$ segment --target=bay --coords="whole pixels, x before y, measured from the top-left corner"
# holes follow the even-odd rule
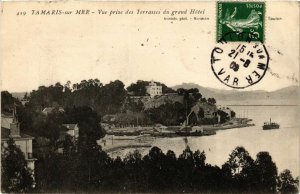
[[[204,150],[206,154],[206,162],[210,164],[220,166],[227,161],[232,150],[238,146],[243,146],[249,152],[253,159],[256,159],[256,154],[261,151],[265,151],[269,152],[277,166],[279,174],[284,169],[290,169],[294,176],[299,176],[299,106],[232,106],[231,108],[236,112],[238,117],[247,117],[253,120],[255,126],[243,128],[227,129],[228,130],[217,131],[217,134],[212,136],[192,137],[188,137],[188,141],[187,145],[194,151],[198,150]],[[183,137],[179,137],[177,138],[157,138],[152,146],[156,146],[162,149],[164,153],[172,149],[178,157],[185,148],[186,144]],[[275,122],[280,123],[280,129],[270,130],[262,130],[262,126],[265,121],[269,121],[270,117]],[[144,154],[149,150],[143,150]]]

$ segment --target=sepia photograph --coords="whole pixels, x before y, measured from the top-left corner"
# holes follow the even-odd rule
[[[250,194],[259,193],[290,194],[299,193],[300,153],[299,145],[300,125],[299,71],[300,61],[299,39],[300,5],[299,1],[156,1],[70,1],[0,1],[0,43],[1,133],[1,193],[223,193]]]

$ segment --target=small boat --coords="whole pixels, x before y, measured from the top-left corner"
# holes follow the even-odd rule
[[[280,127],[281,126],[277,123],[271,121],[271,117],[270,120],[269,124],[268,122],[265,122],[263,126],[263,130],[264,130],[279,129]]]

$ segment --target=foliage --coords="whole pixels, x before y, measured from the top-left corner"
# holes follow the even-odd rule
[[[185,120],[186,110],[184,105],[180,103],[176,102],[174,103],[167,103],[162,105],[157,108],[152,108],[145,111],[146,114],[148,115],[152,122],[157,123],[159,123],[165,125],[178,125],[182,123]]]
[[[229,115],[225,112],[221,110],[219,110],[218,109],[217,114],[220,115],[220,123],[223,123],[229,120]]]
[[[119,112],[122,106],[127,94],[126,90],[124,89],[124,85],[121,81],[117,80],[104,85],[97,79],[91,79],[87,80],[83,80],[79,83],[75,83],[71,88],[71,83],[69,80],[64,86],[59,83],[57,83],[48,87],[44,86],[40,86],[38,90],[34,90],[30,93],[28,97],[29,101],[26,106],[31,111],[38,112],[42,110],[46,107],[69,107],[78,106],[76,107],[84,106],[88,106],[94,109],[99,113],[103,114],[109,114]]]
[[[125,101],[122,109],[122,112],[130,111],[133,112],[142,112],[144,110],[144,106],[143,102],[139,99],[138,101],[134,101],[132,98],[128,97]]]
[[[197,88],[186,89],[180,88],[178,90],[177,88],[177,93],[180,95],[184,96],[184,103],[187,108],[187,111],[190,112],[191,107],[195,105],[195,103],[199,101],[202,97],[202,95]]]
[[[216,104],[216,100],[213,98],[209,98],[208,97],[207,102],[212,104]]]
[[[6,146],[2,144],[1,149],[2,147],[1,154],[1,187],[2,191],[7,192],[27,192],[31,190],[33,186],[34,182],[33,181],[31,169],[30,170],[27,166],[27,162],[25,159],[24,153],[16,146],[14,140],[10,138],[7,142],[7,146]]]
[[[299,183],[297,179],[294,179],[290,171],[291,170],[286,169],[282,172],[281,172],[278,178],[278,189],[281,194],[294,193],[298,193],[298,185]]]
[[[104,175],[102,171],[105,170],[107,164],[106,161],[110,161],[106,153],[102,151],[101,147],[97,145],[97,140],[103,137],[105,133],[101,127],[99,115],[89,107],[74,107],[65,111],[65,122],[70,123],[78,123],[79,129],[79,136],[78,140],[74,139],[67,135],[62,143],[63,147],[63,154],[59,154],[54,150],[50,151],[46,156],[39,157],[36,165],[38,190],[49,190],[55,192],[62,189],[85,189],[84,185],[87,185],[91,187],[97,183],[97,181],[102,180]]]
[[[231,187],[235,187],[234,190],[238,192],[246,191],[249,192],[275,193],[277,184],[276,182],[277,176],[277,168],[275,163],[273,162],[271,157],[268,152],[259,152],[255,161],[254,161],[244,147],[237,147],[231,153],[228,161],[222,166],[222,170],[228,183]]]
[[[138,123],[147,124],[160,123],[164,125],[178,125],[185,121],[186,115],[196,103],[200,101],[214,105],[216,103],[214,98],[204,99],[196,88],[187,90],[180,88],[176,92],[184,97],[184,103],[166,103],[156,108],[152,108],[145,111],[141,101],[133,101],[129,98],[122,82],[117,80],[104,85],[97,79],[84,80],[72,87],[70,81],[63,85],[59,83],[48,87],[42,86],[36,91],[32,91],[27,97],[30,102],[24,107],[18,102],[17,111],[22,130],[39,137],[35,141],[35,149],[39,150],[37,154],[36,173],[37,191],[50,192],[146,192],[205,192],[209,193],[220,192],[247,192],[251,193],[260,192],[275,193],[277,185],[279,191],[283,193],[290,193],[298,190],[297,186],[298,180],[293,178],[289,171],[285,171],[277,177],[277,168],[268,152],[260,152],[254,161],[244,147],[236,147],[229,156],[228,160],[221,168],[205,163],[206,157],[205,153],[198,150],[194,152],[188,147],[177,158],[173,151],[169,150],[166,154],[158,147],[154,147],[143,157],[137,150],[123,158],[112,158],[97,144],[97,140],[104,136],[105,132],[100,125],[100,114],[106,114],[115,115],[118,123],[126,125]],[[2,190],[9,192],[25,192],[31,190],[32,180],[30,171],[26,166],[26,162],[22,153],[10,140],[7,148],[2,147]],[[59,139],[60,133],[65,129],[60,126],[64,123],[76,123],[79,127],[79,138],[76,140],[68,136],[62,143]],[[145,87],[149,82],[139,81],[126,89],[139,95],[145,95]],[[65,112],[54,111],[46,116],[40,113],[41,109],[48,106],[64,107]],[[5,102],[9,104],[6,108],[9,112],[16,100],[7,92],[1,92]],[[200,123],[215,123],[217,118],[204,118],[204,110],[200,109],[197,116],[201,118]],[[218,113],[221,117],[221,122],[228,120],[228,115],[219,109]],[[63,146],[63,153],[56,153],[58,144]],[[175,92],[161,83],[157,83],[163,86],[163,90],[170,92]],[[47,151],[40,147],[48,147]]]
[[[153,124],[153,123],[144,112],[136,112],[126,111],[126,113],[119,113],[115,115],[116,121],[115,119],[115,124],[116,122],[117,126],[131,126],[129,125],[138,126],[142,126],[146,125]]]
[[[235,193],[255,193],[259,192],[268,193],[276,192],[272,189],[276,187],[276,182],[273,182],[273,178],[276,177],[276,165],[272,161],[268,153],[262,152],[258,154],[256,160],[253,160],[245,148],[241,147],[235,148],[229,156],[229,159],[221,168],[205,163],[206,158],[205,153],[198,150],[194,152],[187,146],[185,150],[177,158],[174,152],[169,150],[165,155],[159,147],[152,147],[148,153],[144,157],[137,151],[131,152],[122,159],[118,157],[114,159],[109,157],[99,146],[95,145],[88,149],[76,150],[76,142],[68,141],[63,154],[51,153],[47,159],[43,161],[43,167],[38,176],[38,187],[40,191],[63,192],[133,192],[163,192],[172,193],[179,192],[216,193],[220,192]],[[278,189],[284,193],[296,191],[297,180],[293,179],[289,171],[285,171],[279,176]]]
[[[26,95],[26,98],[29,102],[24,106],[14,98],[7,92],[2,92],[3,99],[2,104],[11,110],[15,101],[18,103],[17,111],[18,118],[21,124],[21,130],[30,135],[37,137],[47,137],[54,144],[63,129],[59,126],[67,120],[71,120],[69,113],[71,109],[78,107],[89,107],[102,116],[109,115],[118,115],[118,120],[116,124],[123,125],[136,124],[138,119],[142,125],[147,125],[155,123],[161,123],[167,125],[178,125],[184,122],[186,115],[197,102],[203,99],[201,94],[197,88],[188,89],[188,90],[181,88],[177,90],[178,95],[184,96],[184,100],[183,104],[177,103],[168,103],[156,108],[150,110],[144,111],[144,105],[142,100],[133,100],[127,94],[133,92],[137,95],[146,95],[146,87],[151,82],[139,80],[128,87],[126,92],[123,82],[116,80],[104,85],[97,79],[90,79],[72,84],[69,80],[64,84],[58,83],[48,86],[42,86]],[[162,87],[163,93],[174,93],[174,89],[168,88],[164,83],[154,82]],[[47,107],[54,108],[51,113],[46,116],[40,112]],[[212,121],[203,120],[202,124],[212,123]],[[66,111],[64,112],[58,110],[62,108]],[[160,119],[165,116],[167,119]]]
[[[107,84],[101,88],[100,99],[100,105],[102,105],[102,110],[99,111],[100,113],[111,114],[118,112],[120,112],[120,110],[127,95],[127,93],[125,89],[124,90],[124,85],[121,81],[117,80],[108,84]]]
[[[231,113],[230,117],[231,115],[231,118],[233,118],[237,115],[236,114],[235,112],[231,110],[230,115]]]
[[[272,157],[270,156],[268,152],[260,152],[257,154],[257,158],[255,161],[255,165],[257,176],[258,184],[256,185],[256,189],[262,192],[273,193],[277,192],[276,191],[276,190],[277,168],[275,163],[272,161]]]
[[[12,111],[14,107],[15,102],[19,101],[11,95],[8,91],[1,91],[1,106],[2,112],[12,113]]]
[[[131,85],[126,88],[129,93],[131,93],[136,96],[145,96],[147,94],[146,91],[146,86],[148,86],[150,82],[139,80],[135,83],[132,83]]]
[[[186,119],[186,115],[190,112],[191,108],[195,105],[202,96],[197,88],[193,88],[188,90],[181,88],[180,87],[177,91],[178,95],[183,96],[183,103],[176,102],[174,103],[170,103],[170,102],[163,104],[158,107],[154,107],[146,110],[145,112],[153,123],[159,123],[165,125],[181,125]]]
[[[249,154],[245,149],[244,147],[236,147],[229,156],[229,160],[226,162],[227,166],[225,167],[229,167],[231,170],[231,175],[234,176],[247,176],[243,173],[252,165],[253,165],[253,160]]]

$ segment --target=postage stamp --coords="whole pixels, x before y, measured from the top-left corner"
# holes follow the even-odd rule
[[[212,50],[211,57],[211,64],[212,70],[216,77],[224,84],[232,88],[241,89],[248,87],[257,83],[263,78],[268,68],[269,60],[269,55],[266,48],[264,44],[256,39],[255,35],[251,34],[252,33],[241,32],[238,34],[235,32],[228,32],[221,38],[216,47]],[[234,44],[228,44],[228,42],[232,41],[234,40],[237,42]]]
[[[245,32],[251,33],[257,37],[260,41],[264,42],[265,36],[264,32],[265,12],[265,2],[217,2],[217,20],[216,18],[217,24],[216,23],[217,30],[216,37],[218,42],[227,32],[235,32],[238,34]],[[233,42],[237,42],[241,40],[237,38],[238,39],[231,39],[227,41]]]

